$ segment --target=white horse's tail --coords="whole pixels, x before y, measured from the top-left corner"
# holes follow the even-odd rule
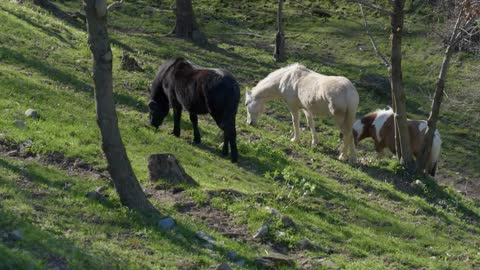
[[[431,152],[430,155],[430,168],[428,168],[428,173],[433,176],[435,176],[435,175],[440,154],[442,141],[438,129],[437,129],[434,134],[434,135]]]

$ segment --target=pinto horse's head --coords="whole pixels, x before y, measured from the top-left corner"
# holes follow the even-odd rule
[[[245,104],[247,107],[247,124],[252,125],[256,125],[259,115],[264,112],[265,106],[265,105],[263,101],[259,99],[254,97],[249,89],[247,89],[246,94],[246,99]]]
[[[157,128],[162,124],[164,119],[168,114],[169,108],[167,104],[167,106],[163,106],[153,100],[150,100],[148,104],[149,110],[150,110],[149,117],[150,124],[156,128]]]

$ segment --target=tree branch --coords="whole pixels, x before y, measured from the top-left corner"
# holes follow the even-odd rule
[[[378,56],[381,58],[384,64],[387,68],[390,67],[390,63],[389,62],[384,54],[380,52],[372,34],[370,32],[366,18],[366,17],[363,10],[363,5],[361,4],[359,4],[360,9],[364,22],[364,26],[367,33],[369,37],[373,47]]]
[[[125,2],[125,0],[121,0],[119,1],[111,3],[113,4],[108,5],[107,10],[107,11],[111,11],[115,9],[119,8],[123,6]]]

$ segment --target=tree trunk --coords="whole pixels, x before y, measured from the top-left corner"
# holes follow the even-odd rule
[[[275,40],[275,44],[274,53],[273,57],[275,61],[280,62],[285,60],[285,38],[283,30],[282,16],[282,12],[283,0],[278,0],[277,21],[277,25],[278,29]]]
[[[436,128],[436,122],[437,124],[440,108],[440,106],[443,99],[445,84],[446,77],[448,70],[451,57],[453,55],[454,49],[460,38],[463,32],[460,32],[460,26],[462,21],[463,11],[462,9],[459,14],[453,30],[447,47],[445,51],[440,72],[438,78],[435,91],[434,98],[432,103],[431,110],[428,120],[428,126],[422,151],[421,155],[417,159],[417,172],[423,173],[428,163],[432,147],[433,139]]]
[[[190,40],[194,40],[194,31],[199,31],[195,19],[191,0],[176,0],[176,24],[173,32],[177,38],[187,39]]]
[[[391,25],[392,29],[391,44],[391,65],[390,72],[393,106],[395,110],[395,114],[396,138],[400,147],[399,152],[397,148],[397,154],[400,158],[402,164],[409,173],[413,173],[415,170],[415,164],[413,160],[410,145],[410,141],[407,123],[406,110],[406,99],[402,79],[402,53],[401,49],[402,45],[402,34],[404,19],[404,0],[392,0],[393,10],[391,17]]]
[[[88,39],[89,47],[93,55],[93,77],[95,88],[96,111],[97,115],[97,123],[100,129],[102,142],[102,148],[106,157],[109,171],[122,204],[132,209],[138,210],[143,213],[158,214],[154,206],[147,200],[143,191],[134,174],[121,138],[113,99],[112,64],[112,54],[107,29],[107,9],[106,0],[84,0],[87,21]]]

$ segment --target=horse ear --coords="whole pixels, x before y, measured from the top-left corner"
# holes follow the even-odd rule
[[[158,110],[159,108],[158,103],[153,100],[149,100],[148,107],[152,110]]]

